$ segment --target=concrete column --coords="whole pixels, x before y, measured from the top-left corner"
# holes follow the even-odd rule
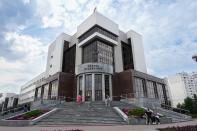
[[[110,99],[113,100],[112,87],[112,75],[109,75],[109,83],[110,95]]]
[[[104,102],[105,98],[105,74],[102,74],[102,99]]]
[[[92,101],[95,101],[95,80],[94,77],[95,79],[95,74],[92,74]]]
[[[144,79],[146,91],[147,91],[147,98],[150,98],[150,89],[148,89],[148,84],[147,79]]]
[[[79,76],[77,76],[77,97],[79,94]]]
[[[85,101],[85,74],[83,74],[82,79],[82,101]]]

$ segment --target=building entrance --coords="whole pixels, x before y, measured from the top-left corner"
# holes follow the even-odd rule
[[[85,101],[101,101],[105,100],[106,96],[110,96],[112,99],[112,92],[111,79],[111,75],[105,74],[98,74],[94,73],[90,74],[89,73],[87,74],[83,74],[78,76],[77,79],[78,86],[77,87],[77,94],[83,95],[82,96],[82,100]]]

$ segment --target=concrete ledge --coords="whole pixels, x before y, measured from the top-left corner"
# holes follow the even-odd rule
[[[54,108],[54,109],[36,118],[30,121],[30,125],[32,125],[41,120],[49,116],[59,110],[57,109],[59,108]]]
[[[26,114],[24,113],[23,113],[10,117],[6,119],[1,120],[0,123],[1,126],[6,126],[15,127],[19,127],[32,125],[41,120],[56,112],[58,109],[59,108],[54,108],[54,109],[36,118],[32,120],[6,120],[8,119],[19,115]]]
[[[132,118],[128,118],[128,123],[131,125],[145,125],[146,123],[146,119],[142,118],[136,118],[130,117]]]
[[[167,124],[172,123],[172,118],[168,117],[161,117],[160,119],[160,123],[163,124]]]
[[[128,122],[128,116],[118,107],[113,107],[113,109],[124,121]]]

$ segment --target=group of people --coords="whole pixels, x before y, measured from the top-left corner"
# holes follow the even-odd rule
[[[147,125],[152,124],[160,124],[160,114],[152,111],[148,108],[145,113],[146,119],[146,124],[149,124]]]
[[[30,111],[30,106],[28,105],[24,105],[23,108],[23,112],[26,112]]]

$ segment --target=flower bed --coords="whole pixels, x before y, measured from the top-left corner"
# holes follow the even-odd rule
[[[50,110],[35,110],[19,115],[6,119],[8,120],[32,120],[42,115],[43,114],[48,112]]]
[[[128,113],[129,109],[127,108],[123,108],[122,110],[128,117]]]
[[[196,131],[197,129],[197,125],[187,125],[189,126],[178,127],[174,127],[160,128],[157,130],[161,131]]]

